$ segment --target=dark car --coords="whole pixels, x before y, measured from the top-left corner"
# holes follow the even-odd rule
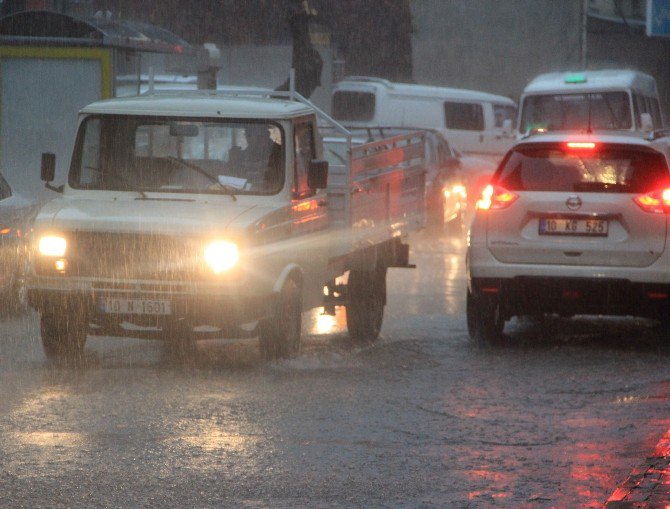
[[[27,265],[27,240],[29,235],[31,222],[36,212],[38,202],[14,192],[5,179],[0,174],[0,308],[4,311],[18,311],[26,308],[25,269]]]

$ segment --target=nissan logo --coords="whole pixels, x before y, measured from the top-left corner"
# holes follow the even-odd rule
[[[582,200],[577,196],[570,196],[566,201],[566,206],[571,210],[577,210],[581,207],[582,203]]]

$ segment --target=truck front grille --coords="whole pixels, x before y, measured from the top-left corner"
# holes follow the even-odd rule
[[[68,274],[83,277],[95,277],[119,280],[156,280],[167,281],[176,280],[180,281],[196,279],[200,267],[199,250],[195,242],[165,235],[151,234],[77,232],[68,237],[70,248]]]

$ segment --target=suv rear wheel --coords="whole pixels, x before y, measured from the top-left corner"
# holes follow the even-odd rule
[[[483,345],[500,344],[503,339],[503,330],[505,321],[502,312],[498,299],[488,299],[475,296],[468,290],[466,301],[466,315],[468,332],[471,340],[476,344]]]

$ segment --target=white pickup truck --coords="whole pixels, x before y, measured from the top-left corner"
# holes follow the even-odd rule
[[[163,339],[179,350],[190,348],[198,337],[259,336],[261,352],[267,360],[290,357],[300,350],[301,312],[320,306],[332,313],[335,306],[346,305],[348,330],[354,340],[374,340],[380,332],[386,298],[386,273],[388,267],[410,267],[406,233],[422,226],[424,220],[425,186],[423,132],[400,136],[353,147],[346,165],[329,170],[323,158],[316,117],[328,117],[298,94],[273,92],[271,97],[241,93],[199,92],[162,93],[96,102],[82,109],[67,184],[53,186],[55,155],[42,154],[42,178],[48,187],[63,194],[45,205],[35,220],[28,289],[29,303],[40,313],[42,342],[47,358],[80,358],[88,335]]]

